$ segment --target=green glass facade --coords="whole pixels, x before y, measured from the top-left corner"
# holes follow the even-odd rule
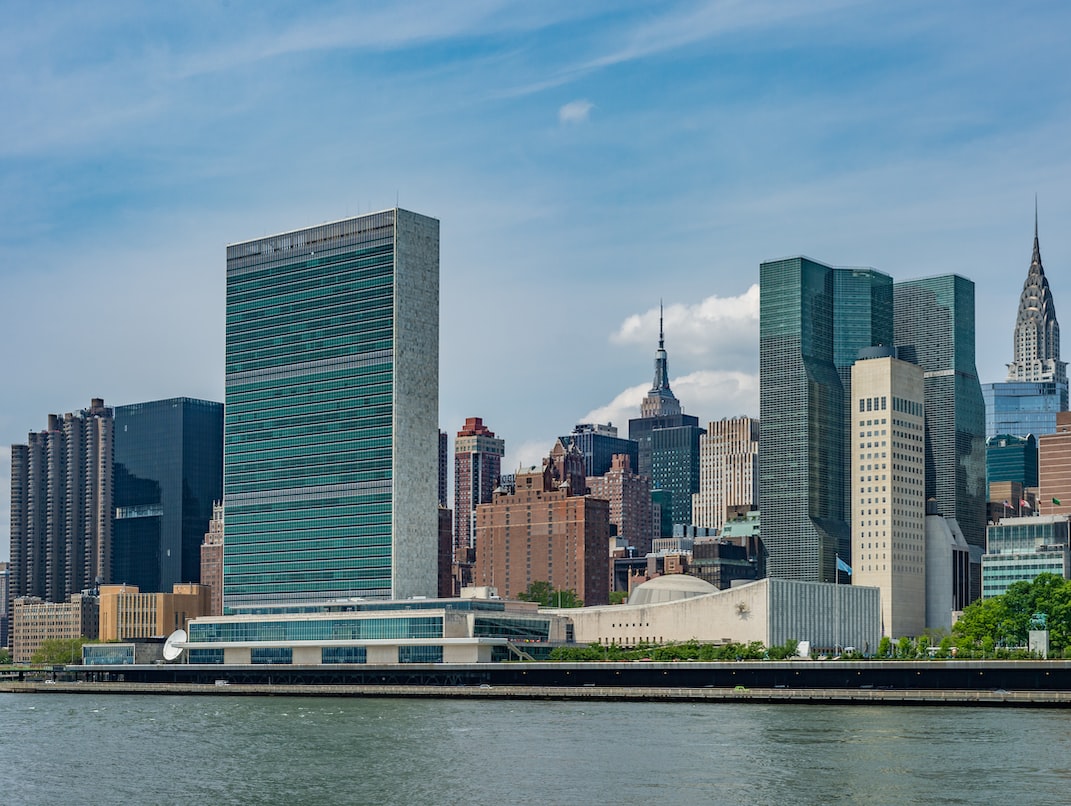
[[[1022,437],[1006,434],[1001,434],[986,439],[986,468],[987,484],[1004,481],[1018,482],[1025,487],[1038,487],[1038,440],[1032,435]]]
[[[973,282],[956,274],[895,283],[894,292],[896,342],[901,358],[919,364],[925,373],[926,463],[926,497],[936,499],[940,514],[956,519],[968,544],[984,548],[986,508],[985,442],[985,408],[975,365],[975,303]],[[975,597],[981,587],[972,582]]]
[[[1033,580],[1042,573],[1053,573],[1066,579],[1071,577],[1071,555],[1069,551],[1069,527],[1065,516],[1004,518],[999,524],[987,526],[987,552],[982,558],[982,597],[988,598],[1006,593],[1008,588],[1016,582]]]
[[[267,601],[306,601],[355,596],[384,598],[434,594],[437,550],[438,221],[397,209],[229,246],[227,250],[227,343],[226,350],[224,607]]]
[[[759,457],[764,542],[769,553],[768,575],[807,581],[834,582],[836,555],[850,562],[850,426],[851,368],[862,349],[893,342],[893,286],[891,277],[869,268],[832,268],[800,256],[760,265],[760,417],[763,423],[763,445]]]

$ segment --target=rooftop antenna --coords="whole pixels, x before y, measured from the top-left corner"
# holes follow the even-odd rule
[[[664,349],[664,338],[663,315],[663,300],[660,299],[659,333],[659,348],[660,350]]]

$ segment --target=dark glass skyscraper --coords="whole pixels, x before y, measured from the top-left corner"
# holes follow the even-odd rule
[[[227,327],[226,350],[224,608],[270,601],[309,601],[345,597],[403,598],[436,595],[438,554],[438,309],[439,221],[404,210],[394,209],[227,246]]]
[[[896,283],[894,287],[896,344],[901,358],[920,364],[925,374],[926,497],[936,499],[940,514],[956,519],[968,544],[984,548],[986,487],[984,434],[985,418],[984,404],[975,366],[975,303],[973,282],[956,274]]]
[[[651,478],[652,490],[660,490],[670,495],[671,524],[692,524],[692,495],[699,490],[699,437],[706,432],[699,426],[697,417],[684,415],[680,404],[670,388],[668,377],[668,362],[660,320],[659,344],[655,361],[655,375],[652,387],[641,406],[641,417],[629,420],[629,439],[638,443],[638,474]],[[662,524],[667,523],[666,514],[663,507]]]
[[[987,483],[1007,481],[1019,483],[1023,486],[1037,488],[1039,481],[1038,448],[1036,439],[1032,434],[1025,437],[1010,435],[997,435],[986,440],[986,469]],[[1016,512],[1019,508],[1019,502],[1014,502]]]
[[[639,445],[633,440],[619,437],[617,429],[610,424],[594,424],[587,423],[576,425],[571,435],[559,437],[564,445],[575,445],[584,456],[586,476],[601,476],[608,472],[613,465],[613,456],[619,454],[629,456],[630,468],[637,468],[639,464]]]
[[[844,422],[844,466],[842,495],[844,518],[850,529],[851,519],[851,420],[850,415],[852,366],[858,358],[860,350],[879,345],[891,346],[894,342],[893,282],[890,276],[870,268],[838,268],[833,271],[834,296],[835,302],[833,314],[834,320],[833,360],[843,388]],[[851,552],[850,542],[840,546],[840,555],[847,560]]]
[[[113,582],[137,585],[142,592],[170,592],[175,583],[200,581],[200,547],[212,517],[213,503],[222,499],[223,435],[223,404],[186,397],[115,407],[114,471]]]
[[[835,558],[850,559],[851,444],[850,431],[851,368],[862,349],[893,342],[893,302],[891,277],[867,268],[835,268],[801,257],[763,263],[760,267],[760,419],[763,424],[759,469],[764,539],[769,553],[768,574],[807,581],[835,581]]]

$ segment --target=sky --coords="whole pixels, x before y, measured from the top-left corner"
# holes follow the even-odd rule
[[[475,415],[506,441],[505,468],[536,462],[578,422],[611,421],[624,433],[652,379],[661,299],[671,383],[686,412],[706,421],[758,412],[758,266],[764,260],[802,254],[833,266],[872,266],[900,280],[956,272],[976,282],[978,369],[982,382],[1004,379],[1019,294],[1030,261],[1037,196],[1042,255],[1058,312],[1071,303],[1071,158],[1070,5],[1062,2],[886,2],[733,0],[593,3],[442,2],[6,3],[0,54],[0,560],[8,557],[10,445],[45,427],[48,414],[80,410],[95,396],[115,406],[179,396],[223,400],[225,244],[398,206],[441,220],[440,424],[450,434]]]

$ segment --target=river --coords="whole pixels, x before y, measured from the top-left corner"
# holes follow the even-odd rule
[[[58,694],[0,694],[0,802],[11,804],[651,804],[902,804],[1065,803],[1071,801],[1071,714],[1062,710],[934,707],[589,702]]]

